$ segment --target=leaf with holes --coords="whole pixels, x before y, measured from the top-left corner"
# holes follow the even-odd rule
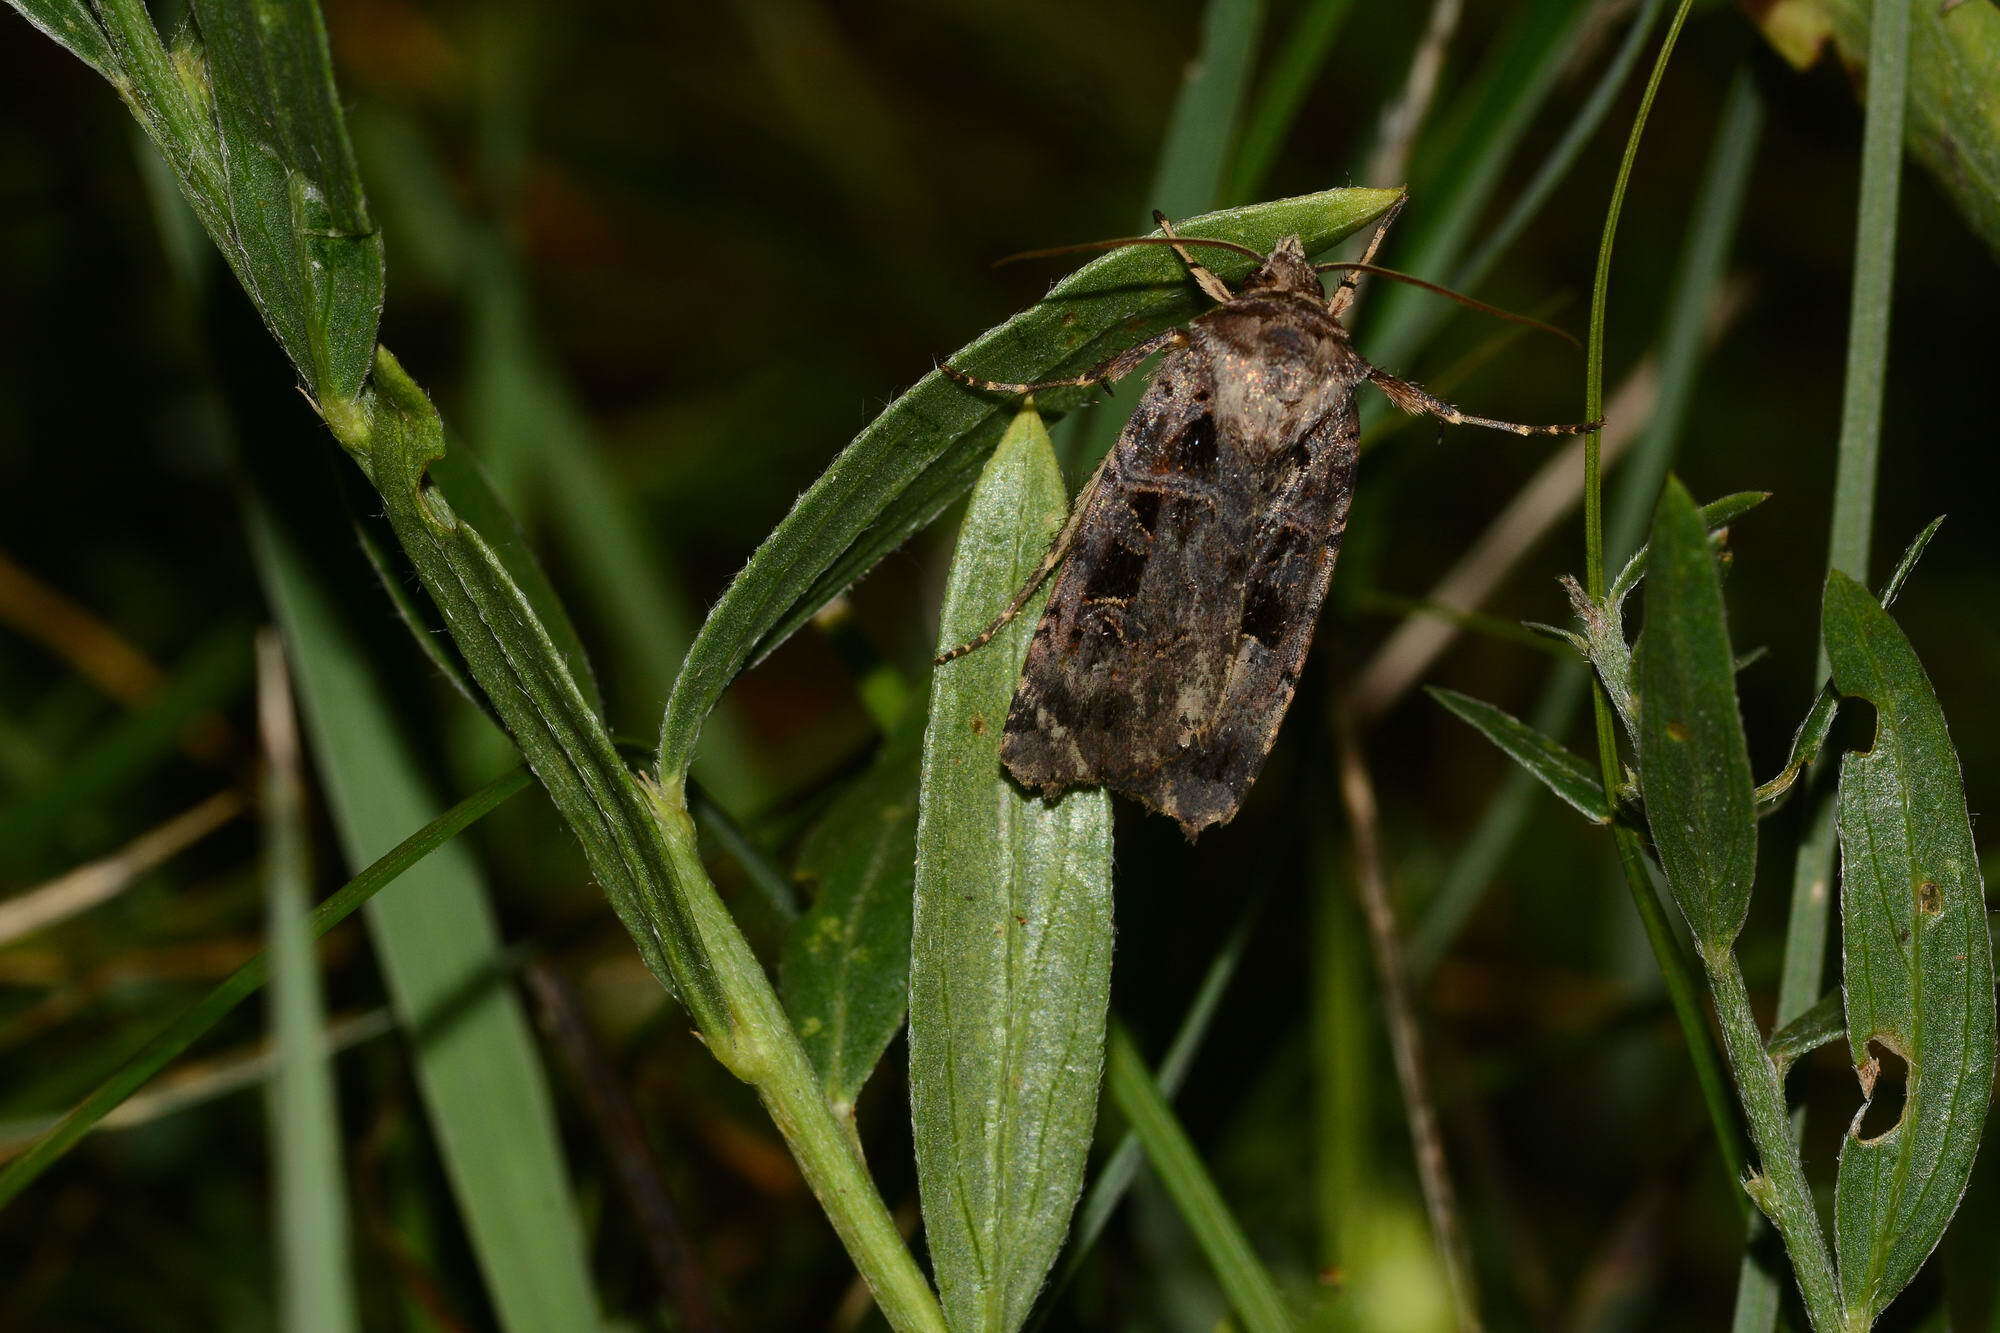
[[[1757,834],[1752,773],[1735,691],[1735,672],[1720,582],[1702,515],[1678,480],[1670,477],[1656,509],[1644,631],[1636,652],[1640,778],[1648,825],[1672,893],[1705,956],[1717,957],[1732,945],[1747,913],[1755,870]]]
[[[1906,637],[1871,593],[1837,571],[1828,578],[1823,614],[1825,645],[1838,692],[1874,703],[1877,723],[1873,747],[1844,756],[1839,791],[1844,986],[1849,1046],[1865,1096],[1871,1095],[1880,1066],[1871,1043],[1901,1056],[1908,1066],[1903,1117],[1887,1131],[1864,1140],[1859,1112],[1842,1146],[1836,1195],[1835,1222],[1842,1298],[1853,1328],[1865,1328],[1912,1278],[1940,1239],[1969,1181],[1996,1068],[1994,980],[1981,874],[1969,821],[1958,759],[1931,684]]]
[[[1001,770],[1001,730],[1043,598],[984,647],[936,669],[923,753],[910,985],[910,1084],[921,1202],[940,1297],[954,1333],[1010,1333],[1024,1321],[1068,1230],[1094,1128],[1109,998],[1112,931],[1110,810],[1102,788],[1073,791],[1054,802],[1023,792]],[[1022,411],[987,465],[969,507],[951,570],[938,642],[945,649],[976,633],[1036,567],[1064,518],[1066,494],[1046,432],[1032,411]]]

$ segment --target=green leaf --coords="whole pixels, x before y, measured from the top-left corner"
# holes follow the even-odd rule
[[[581,1226],[570,1193],[554,1106],[529,1024],[511,987],[494,983],[505,967],[505,949],[488,889],[468,848],[452,847],[407,870],[396,892],[375,897],[366,918],[399,1024],[410,1039],[418,1086],[471,1245],[503,1329],[596,1328],[598,1317]],[[284,530],[260,508],[252,510],[252,530],[260,571],[286,636],[312,748],[342,845],[350,862],[361,865],[390,847],[400,830],[435,804],[390,704],[355,640]]]
[[[1825,646],[1840,694],[1866,698],[1877,708],[1874,747],[1843,757],[1839,795],[1843,977],[1849,1045],[1866,1096],[1872,1093],[1875,1069],[1870,1043],[1895,1051],[1909,1064],[1904,1111],[1896,1127],[1862,1140],[1858,1112],[1842,1150],[1834,1211],[1842,1295],[1854,1327],[1865,1327],[1911,1279],[1941,1237],[1969,1180],[1990,1097],[1995,1067],[1994,981],[1983,886],[1955,750],[1932,686],[1905,635],[1866,589],[1837,570],[1829,576],[1823,611]]]
[[[998,396],[970,390],[933,371],[898,399],[844,449],[757,551],[710,613],[684,662],[663,718],[659,772],[665,781],[685,773],[704,719],[736,675],[785,639],[819,608],[932,519],[968,486],[1012,414],[1013,405]],[[1162,328],[1186,321],[1200,310],[1200,298],[1166,247],[1135,247],[1109,253],[1058,283],[1046,299],[978,338],[950,359],[954,366],[983,377],[1023,382],[1081,371]],[[1374,218],[1396,198],[1389,190],[1336,190],[1188,219],[1178,226],[1187,235],[1221,237],[1266,250],[1284,235],[1299,233],[1309,251],[1322,250]],[[1250,261],[1222,252],[1212,265],[1224,279],[1239,278]],[[1041,406],[1069,408],[1088,400],[1088,391],[1047,394]]]
[[[1782,1075],[1795,1062],[1807,1054],[1843,1037],[1846,1032],[1843,998],[1839,991],[1829,991],[1819,1001],[1771,1036],[1767,1044],[1768,1053]]]
[[[1700,507],[1700,518],[1705,530],[1714,533],[1724,528],[1737,518],[1753,510],[1770,498],[1770,492],[1740,492],[1724,496]],[[1611,586],[1607,597],[1613,606],[1620,606],[1645,577],[1650,557],[1650,545],[1642,545],[1627,562]]]
[[[1199,1153],[1188,1138],[1121,1023],[1113,1028],[1107,1081],[1111,1095],[1141,1143],[1156,1174],[1211,1265],[1242,1327],[1252,1333],[1289,1333],[1296,1325],[1267,1269],[1260,1263],[1241,1227],[1223,1199]]]
[[[1025,1320],[1070,1224],[1095,1120],[1109,992],[1112,933],[1110,804],[1103,789],[1074,790],[1056,802],[1022,792],[1003,772],[998,755],[1003,723],[1042,599],[1038,598],[988,645],[937,669],[923,751],[910,988],[910,1079],[919,1181],[928,1242],[944,1308],[953,1333],[1009,1333]],[[1066,494],[1046,430],[1031,409],[1020,411],[980,477],[952,564],[939,634],[941,651],[976,634],[1035,569],[1065,517]]]
[[[1730,949],[1747,913],[1755,869],[1757,833],[1751,768],[1736,699],[1733,662],[1720,583],[1701,514],[1677,479],[1670,477],[1657,507],[1652,536],[1652,584],[1648,593],[1644,632],[1637,649],[1640,779],[1649,827],[1670,887],[1705,957],[1716,958]]]
[[[1608,823],[1612,816],[1598,773],[1587,762],[1550,737],[1495,706],[1446,688],[1426,687],[1434,699],[1485,736],[1564,801],[1595,822]]]
[[[1208,0],[1203,7],[1198,51],[1184,68],[1182,86],[1172,108],[1147,206],[1164,211],[1170,219],[1213,208],[1219,199],[1237,117],[1253,67],[1264,10],[1263,0]]]
[[[1271,67],[1259,86],[1252,110],[1247,115],[1232,172],[1227,199],[1251,199],[1262,193],[1266,178],[1279,155],[1353,5],[1353,0],[1308,0],[1271,55]]]
[[[1837,699],[1830,680],[1822,688],[1794,736],[1785,766],[1774,778],[1758,787],[1757,796],[1760,818],[1776,810],[1806,767],[1813,762],[1831,729],[1837,712]],[[1890,609],[1944,519],[1940,517],[1927,525],[1907,547],[1880,595],[1884,610]]]
[[[269,1024],[276,1061],[267,1089],[266,1112],[270,1142],[283,1327],[315,1333],[343,1333],[357,1327],[336,1085],[308,908],[312,867],[306,794],[300,770],[302,757],[282,646],[274,633],[259,636],[259,711],[266,763],[260,808],[264,837],[262,860],[271,979]]]
[[[76,812],[117,798],[126,788],[168,761],[190,724],[241,694],[251,670],[250,631],[241,624],[213,628],[175,664],[170,679],[137,710],[111,723],[66,763],[60,772],[31,795],[0,810],[0,843],[14,848],[47,834]]]
[[[384,284],[383,245],[368,210],[345,129],[318,7],[312,0],[194,0],[220,128],[238,276],[324,409],[355,399],[370,370]]]
[[[2000,9],[1991,3],[1941,3],[1911,4],[1907,104],[1903,142],[1944,188],[1972,229],[2000,253],[2000,82],[1992,77],[2000,58]],[[1814,65],[1834,46],[1841,66],[1852,72],[1856,86],[1877,87],[1870,65],[1870,0],[1787,0],[1779,4],[1753,6],[1749,11],[1773,47],[1797,68]]]
[[[13,1199],[143,1085],[266,982],[269,974],[270,957],[260,953],[233,973],[145,1045],[17,1157],[0,1169],[0,1207]],[[464,829],[531,784],[531,777],[524,767],[495,780],[444,812],[380,857],[312,911],[309,928],[315,938],[322,937],[380,891]]]
[[[650,793],[631,774],[532,607],[481,533],[457,514],[429,476],[430,466],[445,453],[443,426],[429,400],[385,348],[378,351],[362,446],[388,518],[477,681],[580,843],[591,868],[655,976],[676,993],[721,1059],[734,1025],[669,849]]]
[[[116,67],[115,57],[104,31],[86,0],[9,0],[10,4],[37,28],[105,76],[111,77]]]
[[[915,871],[918,775],[922,744],[921,714],[912,709],[911,720],[892,735],[877,759],[836,798],[805,838],[796,864],[800,875],[818,882],[813,907],[792,924],[784,948],[780,974],[787,1008],[830,1102],[846,1114],[903,1022],[909,983],[912,899]]]

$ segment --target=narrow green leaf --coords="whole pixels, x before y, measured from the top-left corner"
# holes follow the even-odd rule
[[[1523,187],[1509,180],[1509,192],[1514,198],[1505,217],[1484,232],[1479,247],[1452,275],[1449,284],[1462,290],[1476,286],[1535,218],[1596,134],[1621,92],[1659,18],[1665,0],[1642,0],[1616,52],[1605,64],[1583,105],[1570,117],[1559,140]]]
[[[1770,492],[1741,492],[1727,495],[1700,507],[1700,519],[1705,530],[1712,533],[1724,528],[1737,518],[1753,510],[1770,498]],[[1613,583],[1608,596],[1612,606],[1619,606],[1644,579],[1650,557],[1650,545],[1642,545],[1626,563]]]
[[[1774,778],[1757,788],[1760,818],[1776,810],[1808,765],[1813,763],[1832,728],[1837,711],[1837,699],[1830,681],[1824,685],[1793,738],[1785,765]],[[1891,608],[1943,520],[1941,516],[1929,524],[1908,545],[1880,595],[1884,610]]]
[[[239,968],[144,1046],[25,1150],[0,1169],[0,1207],[12,1200],[143,1085],[264,984],[269,974],[269,956],[261,953]],[[380,891],[464,829],[531,784],[531,776],[524,767],[499,778],[465,798],[395,846],[314,909],[309,927],[315,939],[326,934]]]
[[[451,508],[486,538],[508,574],[537,615],[593,711],[602,713],[602,697],[592,664],[566,608],[516,520],[471,453],[461,448],[452,448],[432,465],[430,476],[440,486]]]
[[[1238,114],[1250,78],[1263,17],[1263,0],[1208,0],[1203,8],[1198,50],[1185,67],[1182,87],[1173,106],[1147,205],[1165,212],[1170,219],[1211,209],[1218,202]]]
[[[1055,803],[1023,792],[1003,773],[998,754],[1002,728],[1041,597],[988,645],[937,669],[923,750],[910,987],[910,1079],[919,1181],[928,1242],[943,1304],[953,1333],[1010,1333],[1026,1319],[1070,1224],[1095,1121],[1109,991],[1112,934],[1110,802],[1102,789],[1072,791]],[[1066,514],[1067,496],[1046,431],[1031,408],[1020,411],[982,473],[952,563],[939,634],[941,650],[976,634],[1035,569]]]
[[[659,772],[665,781],[685,773],[705,717],[737,674],[791,634],[819,608],[932,519],[968,486],[1011,416],[1013,405],[998,396],[966,389],[934,371],[894,402],[835,459],[757,551],[710,613],[685,661],[663,718]],[[1022,382],[1081,371],[1158,330],[1189,319],[1201,309],[1197,293],[1165,246],[1113,251],[1062,280],[1044,300],[983,335],[951,358],[952,365],[983,377]],[[1299,234],[1310,251],[1321,250],[1364,225],[1394,201],[1393,191],[1336,190],[1188,219],[1179,228],[1188,235],[1222,237],[1265,251],[1284,235]],[[1250,261],[1221,252],[1212,265],[1225,280],[1241,277]],[[1074,406],[1090,398],[1084,390],[1049,395],[1043,405]]]
[[[830,1102],[846,1114],[904,1020],[909,981],[912,899],[915,871],[918,779],[923,730],[913,709],[910,720],[891,736],[879,757],[838,796],[806,836],[797,861],[798,874],[818,883],[812,908],[792,924],[784,946],[780,973],[786,1005]]]
[[[767,975],[703,870],[681,779],[658,787],[630,772],[601,719],[590,707],[534,610],[479,532],[455,513],[427,474],[444,449],[444,426],[427,398],[386,349],[378,348],[370,388],[344,439],[379,489],[389,519],[477,681],[572,832],[650,971],[678,997],[716,1059],[757,1088],[800,1168],[891,1324],[899,1330],[935,1330],[943,1324],[936,1302],[881,1200],[851,1139],[837,1122]]]
[[[1208,1259],[1238,1319],[1249,1333],[1288,1333],[1296,1326],[1269,1272],[1262,1265],[1212,1179],[1202,1159],[1182,1129],[1122,1024],[1113,1024],[1107,1082],[1112,1097],[1143,1145],[1154,1171]]]
[[[352,1274],[350,1270],[345,1187],[336,1089],[308,907],[312,864],[300,751],[282,647],[274,634],[259,636],[259,709],[266,762],[261,810],[265,841],[263,861],[271,978],[270,1023],[275,1064],[267,1089],[267,1117],[272,1145],[275,1230],[279,1251],[279,1294],[283,1327],[305,1333],[343,1333],[357,1326]]]
[[[328,412],[355,398],[370,370],[385,281],[382,241],[369,214],[345,128],[318,6],[311,0],[194,0],[221,132],[238,272],[258,308],[321,404]]]
[[[1462,91],[1419,141],[1418,172],[1411,204],[1395,244],[1397,266],[1436,280],[1452,272],[1504,176],[1509,159],[1555,86],[1564,63],[1596,6],[1581,0],[1535,0],[1517,7],[1508,28],[1489,48],[1479,68],[1453,82]],[[1452,308],[1413,289],[1383,283],[1368,317],[1365,345],[1371,358],[1387,368],[1403,368]]]
[[[112,77],[116,68],[116,61],[109,42],[90,5],[84,0],[9,0],[10,4],[33,25],[107,78]]]
[[[1767,1044],[1768,1053],[1782,1075],[1798,1059],[1845,1036],[1846,1026],[1842,994],[1838,991],[1829,991],[1816,1003],[1771,1036]]]
[[[528,1022],[504,977],[504,947],[487,890],[469,850],[455,846],[409,870],[396,892],[375,898],[367,912],[370,935],[400,1024],[412,1042],[418,1086],[475,1256],[502,1326],[509,1330],[595,1328],[598,1318],[580,1222],[571,1199],[552,1100]],[[286,534],[259,509],[252,509],[252,533],[262,576],[285,632],[313,751],[343,847],[354,864],[376,856],[433,801],[378,680]]]
[[[536,614],[482,534],[457,514],[429,477],[430,466],[445,453],[443,426],[433,406],[386,349],[378,349],[373,389],[366,400],[369,423],[361,446],[391,523],[477,682],[582,845],[587,860],[655,976],[672,989],[721,1057],[734,1024],[659,823],[652,797],[630,773]]]
[[[251,671],[250,632],[244,625],[227,625],[211,631],[175,663],[169,680],[137,711],[119,718],[69,760],[60,773],[28,797],[0,810],[0,845],[39,836],[76,811],[113,798],[168,758],[192,721],[225,705],[242,691]]]
[[[1587,762],[1551,738],[1495,706],[1448,689],[1427,687],[1427,692],[1442,705],[1483,734],[1526,771],[1538,779],[1556,795],[1596,823],[1607,823],[1613,817],[1598,775]]]
[[[2000,8],[1989,2],[1960,3],[1938,2],[1908,4],[1908,105],[1900,139],[1939,183],[1975,232],[2000,253],[2000,81],[1992,76],[2000,55]],[[1797,68],[1817,64],[1830,45],[1871,101],[1883,81],[1871,57],[1871,19],[1876,8],[1869,0],[1788,0],[1782,4],[1755,6],[1748,11],[1772,46]]]
[[[1731,947],[1747,913],[1755,869],[1757,833],[1751,768],[1736,699],[1733,664],[1720,582],[1700,513],[1677,479],[1669,478],[1656,512],[1652,538],[1654,557],[1643,635],[1637,649],[1640,778],[1649,828],[1672,892],[1706,958],[1717,958]]]
[[[1270,170],[1281,153],[1314,82],[1327,62],[1334,44],[1353,5],[1353,0],[1309,0],[1272,54],[1272,66],[1263,79],[1241,135],[1226,201],[1245,201],[1261,195]]]
[[[1216,951],[1156,1073],[1155,1084],[1160,1095],[1170,1100],[1179,1093],[1212,1027],[1215,1015],[1241,962],[1263,904],[1264,893],[1261,889]],[[1112,1216],[1137,1177],[1145,1148],[1130,1128],[1102,1164],[1083,1199],[1062,1267],[1034,1327],[1045,1323],[1055,1298],[1082,1268]]]
[[[1825,646],[1839,693],[1873,702],[1878,723],[1872,749],[1843,757],[1839,796],[1843,978],[1849,1046],[1865,1095],[1872,1095],[1876,1066],[1870,1043],[1895,1051],[1909,1064],[1904,1109],[1898,1125],[1871,1139],[1860,1138],[1862,1113],[1857,1113],[1841,1152],[1835,1218],[1842,1296],[1854,1328],[1865,1327],[1911,1279],[1941,1237],[1967,1185],[1984,1123],[1995,1070],[1995,998],[1983,883],[1966,807],[1959,761],[1930,681],[1903,632],[1864,587],[1836,570],[1829,576],[1823,611]]]

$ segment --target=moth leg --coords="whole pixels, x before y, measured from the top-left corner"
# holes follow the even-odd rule
[[[1183,245],[1175,244],[1172,248],[1203,292],[1219,304],[1225,304],[1233,299],[1233,294],[1225,283],[1204,265],[1195,259]],[[1153,218],[1165,236],[1173,240],[1179,240],[1167,216],[1161,210],[1154,210]]]
[[[1408,194],[1406,190],[1393,203],[1378,224],[1360,260],[1363,264],[1372,264],[1391,226],[1396,220],[1408,200]],[[1329,302],[1329,312],[1336,320],[1349,309],[1356,298],[1359,274],[1350,270],[1344,274]]]
[[[1370,367],[1367,376],[1398,408],[1413,415],[1430,415],[1450,424],[1474,425],[1509,432],[1520,436],[1585,434],[1602,428],[1603,421],[1583,424],[1534,425],[1511,422],[1467,414],[1415,384],[1401,379],[1378,368]]]
[[[1035,594],[1066,557],[1074,542],[1115,451],[1106,453],[1072,507],[1069,516],[1044,559],[999,615],[973,638],[935,657],[934,664],[940,666],[984,646],[1018,616]]]
[[[1186,346],[1190,340],[1185,332],[1177,328],[1164,331],[1116,355],[1081,375],[1030,383],[996,382],[972,376],[943,363],[937,365],[940,371],[958,383],[978,390],[1010,394],[1027,394],[1063,387],[1087,387],[1099,384],[1106,386],[1132,372],[1152,354],[1164,348]]]

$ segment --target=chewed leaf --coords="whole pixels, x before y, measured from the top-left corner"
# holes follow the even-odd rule
[[[1870,1044],[1902,1056],[1908,1068],[1903,1118],[1884,1133],[1862,1139],[1859,1113],[1843,1146],[1836,1193],[1835,1226],[1843,1301],[1856,1327],[1865,1327],[1915,1275],[1944,1232],[1968,1183],[1992,1088],[1995,1063],[1995,997],[1983,883],[1968,817],[1958,759],[1933,689],[1907,638],[1870,592],[1837,571],[1828,578],[1823,616],[1825,643],[1838,692],[1873,702],[1878,726],[1872,748],[1843,758],[1839,797],[1843,979],[1850,1052],[1868,1094],[1878,1058]]]
[[[1442,705],[1475,728],[1564,801],[1595,822],[1608,823],[1612,818],[1599,775],[1581,758],[1546,735],[1495,706],[1448,689],[1428,687],[1427,692]]]
[[[1648,825],[1672,892],[1704,954],[1713,956],[1731,946],[1747,914],[1755,868],[1757,839],[1753,779],[1735,691],[1734,666],[1719,579],[1702,516],[1677,479],[1669,478],[1656,512],[1644,632],[1637,648],[1640,778]]]
[[[1759,786],[1757,796],[1760,818],[1776,810],[1806,767],[1813,762],[1832,728],[1837,711],[1837,700],[1830,681],[1821,690],[1793,738],[1785,767],[1771,780]],[[1885,610],[1891,608],[1944,519],[1941,515],[1925,527],[1907,546],[1881,593],[1881,603]]]
[[[659,770],[668,779],[685,772],[703,721],[735,676],[807,621],[815,611],[935,517],[967,489],[1013,414],[1015,403],[966,388],[933,371],[894,402],[840,453],[753,556],[711,612],[682,666],[663,719]],[[952,355],[950,365],[976,375],[1018,382],[1078,372],[1199,311],[1198,294],[1165,247],[1142,246],[1111,252],[1060,281],[1045,298]],[[1395,202],[1395,190],[1341,189],[1177,221],[1185,235],[1224,238],[1267,251],[1281,236],[1298,233],[1313,254],[1355,231]],[[1225,279],[1236,280],[1251,266],[1247,258],[1218,250],[1203,257]],[[1087,390],[1043,395],[1043,409],[1067,410],[1089,399]]]
[[[923,754],[910,986],[910,1086],[919,1183],[927,1238],[942,1302],[953,1333],[1012,1333],[1026,1318],[1068,1230],[1095,1124],[1109,998],[1112,926],[1110,810],[1103,789],[1074,790],[1054,803],[1015,787],[999,763],[1002,727],[1041,602],[1040,598],[985,647],[937,668]],[[1031,411],[1020,413],[980,477],[953,558],[939,640],[941,651],[972,637],[1034,570],[1064,518],[1066,494],[1046,432]]]

